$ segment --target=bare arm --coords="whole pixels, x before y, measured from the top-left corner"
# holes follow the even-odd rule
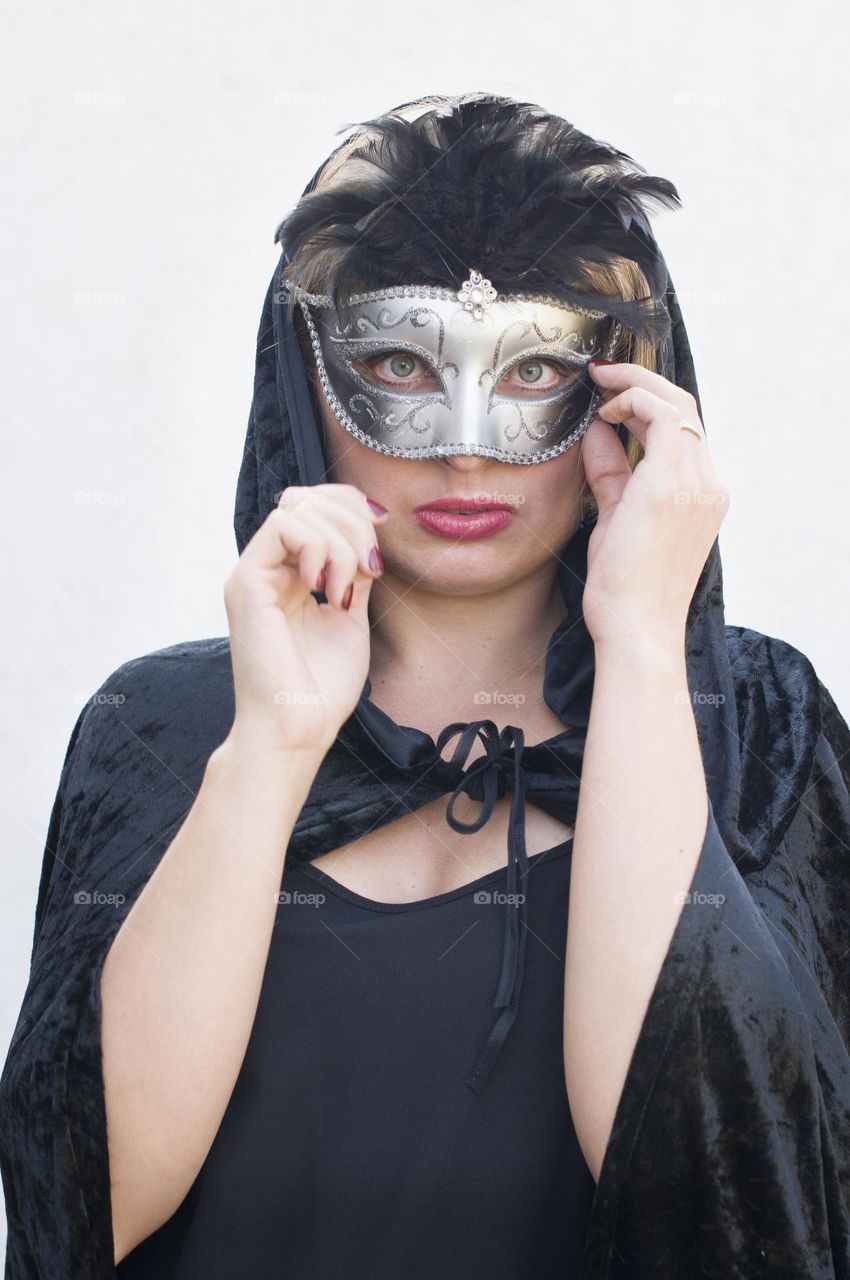
[[[564,1038],[566,1083],[576,1131],[587,1164],[597,1180],[634,1046],[702,846],[709,813],[704,773],[687,683],[683,639],[665,650],[626,636],[623,646],[596,645],[596,673],[583,764],[572,860],[566,956]]]
[[[708,797],[686,666],[687,619],[694,591],[729,503],[729,493],[715,472],[694,397],[655,372],[631,363],[589,366],[606,397],[584,438],[582,457],[600,512],[588,545],[588,572],[582,608],[595,651],[595,673],[574,838],[566,955],[564,1026],[565,1080],[577,1135],[590,1170],[598,1180],[634,1048],[704,844],[708,821]],[[624,422],[645,450],[633,473],[613,426]]]
[[[272,751],[247,742],[234,731],[210,757],[197,798],[181,828],[131,910],[108,952],[102,974],[103,1058],[116,1263],[174,1213],[196,1177],[217,1132],[245,1055],[260,993],[289,837],[321,761],[320,753]]]
[[[173,1215],[197,1176],[224,1114],[248,1046],[268,955],[287,846],[313,780],[340,727],[356,705],[368,670],[370,646],[367,604],[376,570],[368,566],[377,515],[353,485],[291,487],[248,544],[225,586],[236,709],[231,733],[210,756],[195,803],[112,941],[101,975],[103,1062],[115,1255],[116,1262]],[[325,605],[312,595],[326,564]]]

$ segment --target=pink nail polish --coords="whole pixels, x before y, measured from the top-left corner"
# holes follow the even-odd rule
[[[342,600],[342,607],[347,610],[350,608],[353,593],[354,583],[352,582],[347,587]]]
[[[388,513],[387,509],[377,502],[368,497],[367,498],[367,503],[375,515],[383,515]]]
[[[373,546],[370,550],[368,560],[369,566],[373,571],[382,572],[384,568],[383,561],[379,550],[377,546]]]

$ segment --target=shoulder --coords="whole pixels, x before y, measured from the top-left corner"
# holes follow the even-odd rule
[[[826,828],[828,812],[835,812],[834,824],[847,824],[850,780],[850,730],[832,695],[819,676],[810,658],[790,643],[747,627],[725,626],[731,680],[735,695],[741,790],[738,824],[752,845],[761,849],[764,864],[785,833],[796,838],[803,826]]]
[[[764,685],[766,691],[778,696],[795,690],[804,697],[816,693],[817,677],[812,662],[803,652],[786,641],[748,627],[726,624],[725,634],[732,675],[738,689],[755,680]]]
[[[734,686],[740,733],[744,734],[751,718],[760,711],[769,716],[774,733],[780,734],[784,726],[796,730],[795,736],[798,740],[815,737],[822,731],[830,741],[850,743],[850,730],[834,699],[806,654],[785,640],[746,627],[726,624],[725,630],[731,675]]]
[[[233,685],[228,636],[184,641],[131,658],[114,669],[84,701],[67,750],[90,764],[95,756],[107,761],[111,770],[141,753],[168,764],[176,758],[206,757],[228,732],[233,716]]]
[[[180,642],[127,660],[109,674],[90,699],[93,705],[101,704],[108,699],[114,704],[123,695],[137,699],[166,688],[174,692],[184,686],[191,687],[195,681],[220,680],[222,672],[229,665],[229,637],[215,637]]]

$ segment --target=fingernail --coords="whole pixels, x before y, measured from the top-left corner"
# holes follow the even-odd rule
[[[594,358],[589,361],[589,365],[610,365],[618,362],[603,358]]]
[[[383,561],[379,549],[374,544],[370,550],[368,560],[369,566],[373,571],[382,572],[384,568]]]
[[[388,513],[387,509],[379,503],[367,497],[367,502],[374,514],[379,515],[389,514]]]
[[[325,590],[327,578],[327,565],[324,565],[317,578],[316,590],[323,593]]]
[[[348,585],[342,600],[342,607],[347,610],[350,608],[353,592],[354,583],[353,582]]]

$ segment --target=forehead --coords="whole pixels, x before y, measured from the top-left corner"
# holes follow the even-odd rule
[[[324,349],[344,356],[391,349],[396,344],[425,350],[438,361],[478,362],[490,368],[530,352],[582,358],[595,354],[608,330],[611,318],[604,313],[577,310],[553,300],[503,298],[488,305],[479,319],[455,297],[430,297],[424,294],[389,298],[352,298],[338,312],[329,307],[320,310],[318,326]]]

